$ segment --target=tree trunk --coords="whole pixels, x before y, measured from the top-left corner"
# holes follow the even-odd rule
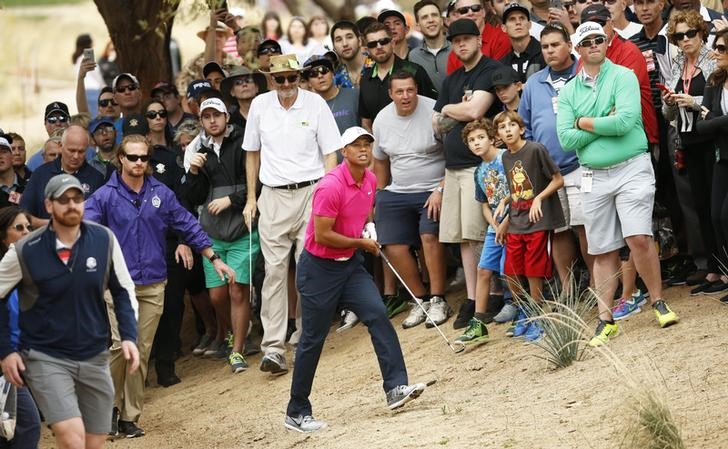
[[[144,97],[148,97],[151,89],[157,82],[165,80],[173,83],[169,46],[173,22],[180,0],[157,0],[153,1],[139,0],[93,0],[104,20],[117,53],[117,63],[121,71],[131,73],[139,79]]]

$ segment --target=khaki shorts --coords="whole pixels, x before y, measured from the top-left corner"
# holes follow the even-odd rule
[[[460,243],[467,240],[483,242],[487,228],[487,224],[483,215],[481,203],[475,200],[475,187],[474,174],[476,167],[459,169],[446,169],[445,176],[445,181],[440,218],[439,240],[443,243]]]
[[[584,225],[584,218],[582,201],[581,186],[582,168],[580,167],[568,174],[563,176],[564,182],[564,186],[557,191],[565,220],[566,226],[555,230],[556,233],[568,230],[575,226],[579,226]]]

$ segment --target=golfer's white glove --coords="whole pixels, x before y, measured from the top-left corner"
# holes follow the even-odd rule
[[[362,238],[375,240],[376,241],[378,240],[375,225],[373,222],[368,222],[365,226],[362,232]]]

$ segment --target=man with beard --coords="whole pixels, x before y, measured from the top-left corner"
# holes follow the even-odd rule
[[[444,24],[440,9],[436,2],[432,0],[421,0],[414,5],[414,13],[418,30],[423,34],[424,38],[422,45],[411,50],[407,59],[423,67],[438,91],[442,88],[442,84],[446,74],[448,56],[450,52],[450,42],[445,38],[444,29]]]
[[[360,33],[358,27],[350,21],[343,20],[336,23],[332,26],[330,34],[335,52],[341,62],[341,64],[334,75],[334,82],[337,87],[348,88],[358,87],[361,76],[365,68],[365,56],[361,50],[360,39]]]
[[[115,150],[116,132],[113,120],[109,117],[98,117],[90,122],[88,130],[90,134],[96,150],[95,157],[87,162],[100,172],[106,179],[110,174],[110,166],[115,156]]]
[[[103,292],[108,289],[111,293],[113,308],[118,318],[118,332],[121,337],[120,350],[132,373],[138,368],[139,356],[135,342],[137,335],[134,290],[118,241],[109,229],[82,220],[84,209],[84,192],[78,178],[62,173],[50,179],[45,187],[44,205],[52,221],[10,247],[0,263],[0,296],[5,297],[19,283],[20,319],[20,338],[17,352],[10,344],[7,307],[0,307],[0,336],[0,353],[4,377],[18,387],[28,384],[40,410],[55,436],[58,447],[96,449],[102,448],[110,428],[113,400],[113,387],[109,370],[107,344],[110,327]]]
[[[437,99],[437,92],[425,70],[421,66],[398,57],[394,52],[392,34],[389,28],[384,24],[377,22],[369,26],[364,33],[367,47],[370,51],[370,55],[375,62],[374,66],[365,70],[362,76],[360,84],[359,114],[361,118],[363,127],[368,130],[372,130],[372,123],[378,113],[393,100],[389,97],[388,84],[391,74],[403,70],[413,74],[417,83],[419,94],[433,99]]]
[[[25,189],[24,193],[21,199],[20,206],[31,214],[33,227],[39,227],[47,223],[50,216],[44,205],[44,190],[48,182],[53,176],[64,173],[72,175],[79,179],[86,199],[104,183],[104,175],[87,163],[86,158],[86,152],[89,145],[89,135],[86,129],[77,125],[72,125],[65,130],[61,139],[61,155],[55,160],[45,164],[35,170]]]
[[[288,370],[284,355],[288,313],[287,288],[290,252],[295,243],[296,261],[303,250],[306,226],[310,214],[312,194],[317,181],[337,164],[336,153],[342,144],[335,120],[325,101],[318,95],[299,88],[299,66],[295,55],[272,56],[270,74],[275,90],[258,96],[252,101],[242,146],[246,153],[247,186],[255,185],[259,178],[263,185],[260,197],[260,243],[265,262],[265,278],[262,291],[261,319],[264,331],[261,347],[265,354],[261,362],[260,370],[274,374],[285,374]],[[256,189],[248,189],[247,200],[243,214],[250,230],[257,211]],[[297,318],[297,330],[291,337],[292,344],[296,344],[300,335],[300,318]]]
[[[210,241],[195,217],[181,206],[172,191],[149,174],[151,145],[145,136],[131,135],[124,138],[117,154],[118,171],[114,172],[107,183],[92,195],[86,203],[86,219],[109,227],[117,237],[134,284],[136,297],[139,304],[138,338],[140,370],[132,374],[127,373],[127,362],[121,353],[118,336],[113,334],[110,365],[115,387],[115,413],[112,421],[118,420],[118,431],[128,438],[144,436],[144,431],[136,425],[142,413],[148,359],[159,320],[163,311],[164,291],[167,280],[167,268],[165,254],[167,230],[173,230],[195,250],[211,261],[218,276],[234,282],[234,273],[212,249]],[[191,267],[191,255],[179,252],[179,258],[186,257],[187,267]],[[113,315],[109,318],[112,322],[116,319]]]

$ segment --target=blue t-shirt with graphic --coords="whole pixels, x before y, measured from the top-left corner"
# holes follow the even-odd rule
[[[502,156],[506,150],[499,149],[496,157],[491,162],[481,161],[474,172],[475,190],[475,199],[479,202],[488,204],[492,213],[494,213],[500,201],[507,197],[509,193],[505,170],[502,159]],[[487,231],[489,233],[495,233],[495,229],[490,224]]]

